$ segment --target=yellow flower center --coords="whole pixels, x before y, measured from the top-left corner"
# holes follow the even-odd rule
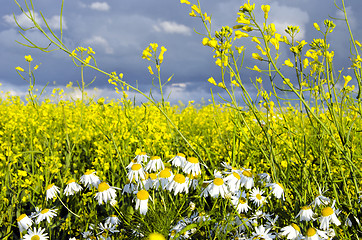
[[[185,159],[185,155],[182,153],[178,153],[177,156],[184,157]]]
[[[304,206],[300,209],[304,210],[308,210],[311,209],[311,206]]]
[[[296,224],[292,223],[291,225],[296,231],[300,232],[300,229]]]
[[[142,165],[141,167],[141,164],[136,164],[138,163],[134,164],[133,164],[131,168],[133,171],[137,171],[141,169]]]
[[[263,197],[259,194],[256,194],[256,198],[259,200],[263,199],[261,198]]]
[[[244,204],[246,203],[246,199],[243,197],[242,197],[239,199],[239,203]]]
[[[140,200],[147,200],[149,197],[149,193],[145,190],[140,190],[137,194],[137,198]]]
[[[277,182],[278,185],[284,190],[283,184],[282,186],[281,184]]]
[[[326,208],[322,209],[322,213],[321,211],[322,216],[326,217],[332,215],[334,212],[332,208],[330,207],[324,207]]]
[[[306,235],[307,233],[307,237],[311,237],[315,235],[316,233],[316,229],[312,227],[308,229]]]
[[[174,181],[180,184],[186,183],[185,182],[185,176],[181,174],[176,174],[174,178]]]
[[[54,186],[54,184],[51,184],[47,186],[46,190],[48,190]]]
[[[75,179],[71,179],[66,183],[69,184],[75,182]]]
[[[197,158],[193,157],[191,157],[187,159],[188,162],[193,163],[195,164],[199,162]]]
[[[101,192],[108,190],[110,187],[106,182],[103,182],[99,184],[98,187],[98,191]]]
[[[157,176],[155,173],[151,173],[150,175],[149,173],[149,179],[150,177],[153,181],[154,180],[158,177]]]
[[[25,214],[21,214],[23,215],[20,215],[17,219],[18,222],[25,218],[27,215]]]
[[[158,233],[151,233],[148,238],[150,240],[165,240],[165,238],[162,234]]]
[[[50,210],[48,209],[43,209],[41,212],[41,214],[44,214],[48,212]]]
[[[39,235],[35,235],[31,237],[31,240],[40,240],[40,239]]]
[[[213,182],[215,185],[219,186],[223,185],[224,182],[222,178],[215,178]]]
[[[153,156],[153,158],[152,156],[150,160],[156,160],[161,158],[158,156]]]
[[[86,171],[87,172],[83,175],[89,175],[93,173],[94,171],[93,170],[90,170]]]
[[[139,156],[143,155],[147,155],[146,152],[141,152],[138,154]]]
[[[171,173],[169,169],[165,169],[161,171],[159,175],[160,178],[169,178],[171,175]]]
[[[250,178],[252,177],[252,173],[249,171],[246,170],[242,172],[243,175]]]
[[[238,173],[234,172],[232,173],[234,177],[238,179],[238,180],[241,179],[240,175]]]

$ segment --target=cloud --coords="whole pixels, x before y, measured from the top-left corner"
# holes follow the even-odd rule
[[[114,52],[114,50],[110,45],[106,39],[101,36],[94,36],[89,39],[88,39],[83,43],[90,45],[97,45],[103,47],[105,51],[105,53],[109,54],[113,54]]]
[[[162,31],[168,33],[174,34],[191,35],[191,29],[188,27],[182,24],[179,24],[175,22],[171,21],[162,21],[157,25],[153,25],[154,30],[158,31],[156,32],[160,32]]]
[[[110,9],[110,5],[109,7],[108,3],[104,2],[95,2],[93,3],[89,6],[89,7],[94,10],[101,11],[108,11]]]
[[[34,23],[29,18],[29,12],[25,13],[21,13],[20,15],[15,15],[16,20],[19,25],[23,28],[27,28],[34,27]],[[60,28],[60,15],[55,15],[53,16],[45,19],[47,23],[52,30],[59,30]],[[6,23],[14,27],[18,27],[14,19],[14,15],[4,15],[2,18],[5,22]],[[42,18],[40,14],[34,12],[33,16],[34,20],[42,27],[46,27],[46,25]],[[64,30],[67,29],[67,24],[65,19],[63,15],[62,22],[62,27]]]

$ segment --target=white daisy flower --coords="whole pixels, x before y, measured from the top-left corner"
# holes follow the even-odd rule
[[[158,189],[160,185],[163,190],[171,181],[172,183],[173,177],[174,179],[174,175],[171,170],[172,169],[166,168],[165,169],[161,171],[158,175],[158,181],[155,181],[155,188]]]
[[[192,189],[196,190],[199,185],[199,179],[198,181],[199,176],[197,174],[196,176],[192,175],[189,174],[188,177],[190,181],[190,183],[189,184]]]
[[[140,210],[140,214],[145,215],[146,215],[148,208],[149,193],[145,190],[141,190],[137,192],[136,197],[136,204],[135,209],[138,210],[138,209]]]
[[[115,233],[120,231],[116,229],[117,227],[117,225],[113,225],[112,223],[108,223],[102,224],[104,223],[99,223],[99,225],[98,225],[100,230],[102,231],[97,234],[102,234],[103,232],[107,233],[111,232],[109,233]]]
[[[347,218],[346,217],[345,226],[353,227],[352,226],[356,224],[357,225],[361,225],[359,219],[352,214],[349,214]]]
[[[232,173],[228,175],[228,176],[224,178],[225,183],[227,184],[231,192],[235,194],[240,189],[241,185],[241,175],[240,177],[241,172],[236,170],[237,171],[232,171]]]
[[[209,183],[207,187],[201,192],[201,196],[202,196],[206,197],[210,195],[211,197],[216,198],[220,195],[223,198],[225,198],[225,194],[226,194],[229,192],[225,183],[221,175],[222,174],[216,174],[215,177],[215,179],[211,181],[206,181],[203,183]]]
[[[267,187],[271,187],[272,189],[272,193],[276,198],[285,200],[284,193],[284,188],[281,184],[277,182],[278,183],[272,183],[267,185]]]
[[[108,224],[117,225],[121,222],[119,218],[115,215],[112,215],[110,216],[105,219],[105,223]]]
[[[281,231],[280,235],[282,236],[286,236],[288,240],[289,239],[295,240],[298,239],[303,239],[303,235],[300,232],[300,227],[293,223],[290,225],[282,228]]]
[[[67,183],[67,185],[65,189],[64,188],[64,193],[66,196],[70,196],[75,194],[77,192],[81,191],[83,188],[74,180],[76,179],[70,179]]]
[[[33,240],[35,239],[40,240],[44,240],[48,239],[47,233],[44,233],[45,229],[39,228],[34,228],[34,230],[29,229],[26,235],[24,235],[23,240]]]
[[[328,239],[328,237],[325,231],[322,231],[312,227],[311,227],[307,230],[306,235],[304,239],[307,240],[323,240]]]
[[[156,173],[149,173],[151,174],[147,174],[147,178],[145,182],[144,181],[144,186],[145,190],[148,190],[153,188],[157,185],[157,181],[159,181],[159,180]]]
[[[146,160],[150,157],[148,156],[147,156],[146,152],[141,152],[133,159],[135,160],[140,164],[145,163],[149,160]]]
[[[52,199],[56,197],[56,193],[59,193],[59,187],[58,187],[53,184],[51,184],[47,186],[46,191],[46,200],[49,201],[47,200]]]
[[[144,169],[143,169],[141,164],[137,163],[134,163],[129,170],[128,174],[127,175],[130,182],[132,182],[134,179],[137,183],[140,179],[145,179],[145,174],[146,176]]]
[[[111,187],[108,183],[104,182],[101,182],[98,186],[98,193],[96,193],[95,197],[100,205],[104,203],[102,202],[106,203],[111,200],[116,198],[116,189],[115,187]]]
[[[51,220],[51,219],[58,214],[56,213],[57,209],[44,209],[42,210],[37,214],[33,217],[36,217],[35,223],[38,224],[45,219],[46,219],[49,224]]]
[[[223,162],[221,163],[222,167],[223,167],[228,170],[223,173],[229,174],[230,172],[239,171],[240,171],[240,170],[234,167],[233,167],[229,164],[225,162]]]
[[[297,215],[296,218],[299,216],[300,216],[300,221],[307,221],[307,222],[311,220],[315,221],[313,217],[314,213],[311,206],[303,206]]]
[[[235,222],[237,227],[238,225],[238,230],[242,232],[246,231],[247,230],[251,230],[252,226],[253,228],[253,223],[251,219],[250,218],[245,216],[245,214],[240,214],[240,219],[239,216],[235,216]]]
[[[153,156],[149,161],[146,166],[145,169],[147,172],[151,171],[155,172],[156,171],[161,170],[165,168],[164,164],[161,159],[161,158],[157,156]]]
[[[342,223],[338,220],[338,219],[335,212],[334,207],[334,202],[332,206],[333,207],[326,207],[322,209],[321,214],[322,216],[318,219],[320,219],[320,223],[321,223],[320,227],[322,230],[326,230],[330,228],[329,227],[330,223],[332,223],[338,226]]]
[[[171,162],[172,166],[179,167],[183,167],[185,165],[186,161],[185,155],[182,153],[178,153],[177,155],[167,162]]]
[[[18,227],[19,227],[19,231],[22,232],[26,230],[31,226],[33,222],[32,221],[26,214],[24,214],[20,215],[17,219]]]
[[[234,206],[239,214],[243,212],[245,212],[245,213],[250,209],[252,209],[248,206],[247,197],[246,199],[246,194],[243,190],[242,194],[241,191],[238,191],[236,195],[231,197],[231,201]]]
[[[200,164],[197,158],[193,157],[189,157],[185,163],[184,167],[183,168],[184,173],[189,174],[191,174],[195,176],[201,174],[201,171]]]
[[[176,195],[183,192],[188,193],[189,189],[188,188],[189,182],[189,178],[188,178],[181,174],[176,174],[173,178],[173,179],[166,187],[167,190],[171,192],[172,191],[174,191],[174,195]]]
[[[243,170],[245,171],[242,171],[241,178],[241,187],[243,187],[243,186],[247,189],[251,189],[254,185],[254,177],[251,171],[247,170]]]
[[[258,174],[258,175],[261,181],[266,183],[270,183],[271,179],[270,175],[267,173],[262,173]]]
[[[80,182],[90,189],[92,184],[95,188],[98,188],[98,186],[101,182],[101,181],[98,176],[95,175],[96,171],[92,170],[88,170],[82,177],[81,175]]]
[[[258,206],[258,207],[262,205],[267,202],[266,198],[263,196],[261,195],[265,192],[261,190],[258,189],[260,188],[255,188],[253,189],[252,189],[251,193],[250,200],[252,200],[254,204]]]
[[[324,205],[328,205],[330,202],[331,200],[327,197],[322,195],[324,194],[324,193],[328,191],[329,190],[327,190],[323,192],[319,187],[319,194],[314,200],[312,203],[312,205],[317,206],[319,206],[323,204]]]
[[[255,226],[255,232],[252,233],[251,239],[258,239],[270,240],[275,238],[275,235],[268,232],[272,229],[267,229],[262,225],[258,226]]]
[[[126,183],[122,191],[122,194],[127,193],[131,194],[132,193],[136,191],[137,189],[137,185],[132,182],[129,182],[129,180],[126,181],[128,181],[127,185]]]

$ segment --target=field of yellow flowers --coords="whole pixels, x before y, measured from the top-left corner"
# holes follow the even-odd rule
[[[142,53],[142,57],[153,64],[147,67],[158,83],[162,98],[158,100],[123,81],[123,74],[105,72],[97,67],[92,47],[79,47],[70,51],[49,27],[45,32],[31,14],[27,16],[49,41],[67,54],[80,69],[91,68],[106,75],[121,97],[117,100],[93,99],[87,96],[85,79],[80,83],[81,99],[68,101],[63,90],[54,88],[52,97],[45,98],[36,90],[34,72],[38,67],[30,55],[24,56],[29,68],[15,67],[20,77],[29,82],[29,93],[25,100],[10,95],[0,98],[0,237],[4,239],[42,240],[47,239],[247,239],[358,239],[361,235],[361,177],[362,141],[361,58],[359,54],[362,45],[351,36],[351,67],[355,76],[335,75],[333,62],[334,52],[330,50],[327,37],[336,27],[332,20],[325,20],[322,28],[315,22],[314,27],[323,36],[310,42],[295,40],[300,27],[288,26],[285,37],[276,32],[274,23],[267,23],[270,5],[263,5],[258,9],[264,13],[263,25],[259,24],[255,16],[256,6],[248,1],[239,7],[235,27],[226,26],[212,34],[210,15],[202,11],[199,0],[193,4],[186,0],[181,0],[182,6],[190,7],[190,16],[201,19],[206,31],[201,42],[214,53],[215,64],[221,68],[222,77],[216,81],[211,75],[208,81],[224,90],[229,96],[223,104],[172,106],[163,98],[162,89],[165,83],[160,74],[166,48],[152,42]],[[249,96],[240,72],[246,49],[240,43],[241,39],[251,40],[257,47],[251,58],[261,61],[250,70],[261,74],[252,83],[258,92],[257,96]],[[149,100],[139,106],[127,98],[126,89],[138,92]],[[289,49],[290,58],[278,63],[281,43]],[[287,79],[284,74],[289,68],[296,72],[296,80]],[[34,10],[32,0],[22,9]],[[262,82],[270,81],[271,89],[264,89]],[[343,82],[343,87],[338,87],[337,81]],[[341,11],[346,12],[343,1]],[[349,29],[347,16],[344,21]]]

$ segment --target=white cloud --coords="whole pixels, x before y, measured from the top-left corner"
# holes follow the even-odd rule
[[[16,15],[15,17],[18,24],[23,28],[27,28],[34,27],[34,23],[32,21],[28,16],[30,16],[29,13],[21,13],[20,15]],[[45,19],[49,26],[52,30],[59,30],[60,28],[60,15],[55,15],[53,16]],[[14,19],[13,15],[5,15],[1,18],[8,24],[12,26],[17,27],[17,25]],[[46,27],[46,25],[42,18],[40,14],[36,13],[34,13],[33,18],[42,28]],[[62,22],[62,27],[63,29],[67,29],[67,25],[64,17],[63,15]]]
[[[108,3],[104,2],[95,2],[93,3],[89,6],[89,7],[94,10],[101,11],[108,11],[110,9],[110,5],[109,7]]]
[[[171,33],[186,35],[191,35],[191,29],[188,27],[182,24],[179,24],[175,22],[169,21],[163,21],[158,24],[159,25],[154,25],[153,27],[156,31],[160,32],[162,31],[167,33]]]
[[[110,45],[106,39],[101,36],[94,36],[89,39],[88,39],[83,43],[90,45],[96,45],[100,46],[105,49],[105,53],[109,54],[113,54],[114,52],[114,50]]]

